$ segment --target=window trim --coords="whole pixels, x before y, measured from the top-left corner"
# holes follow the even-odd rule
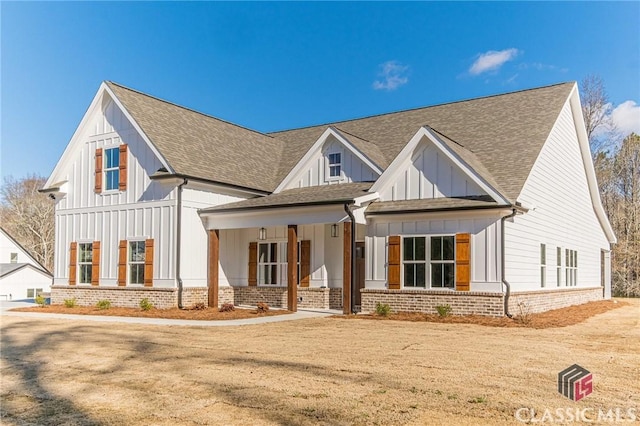
[[[103,147],[103,168],[102,172],[103,176],[103,189],[102,193],[115,193],[120,192],[120,145],[114,145],[116,146],[106,147],[108,146]],[[107,168],[108,155],[107,152],[111,150],[115,150],[118,163],[116,167]],[[108,172],[115,172],[117,177],[116,182],[115,188],[108,189],[108,180],[107,176]]]
[[[452,291],[456,291],[456,234],[446,233],[441,234],[400,234],[401,241],[400,246],[400,260],[401,268],[400,279],[401,289],[413,290]],[[431,260],[431,237],[453,237],[453,260]],[[442,287],[433,287],[431,278],[432,276],[432,264],[452,264],[454,275],[452,287],[444,286],[444,281]],[[405,238],[425,238],[425,261],[417,260],[404,261],[404,242]],[[425,286],[405,286],[405,263],[414,264],[425,263]]]
[[[127,245],[126,278],[126,285],[139,286],[144,286],[145,282],[145,275],[146,253],[146,238],[132,238],[127,240]],[[136,262],[130,260],[131,252],[131,243],[142,243],[144,259],[141,261],[134,261]],[[131,282],[131,265],[142,265],[142,283],[135,283]]]
[[[326,158],[326,180],[329,181],[336,180],[340,180],[343,178],[343,174],[342,165],[343,165],[342,156],[343,153],[339,151],[335,151],[327,153]],[[332,167],[337,167],[338,173],[337,175],[333,176],[331,174]],[[337,155],[339,161],[334,163],[331,162],[331,156],[335,156],[333,155]]]
[[[93,241],[81,240],[77,242],[77,271],[76,280],[77,284],[91,285],[92,269],[93,261]],[[88,261],[81,262],[81,247],[87,244],[91,246],[91,259]],[[88,266],[88,282],[81,282],[82,276],[82,272],[83,266]]]
[[[565,266],[566,286],[574,287],[578,285],[578,280],[577,282],[578,274],[578,251],[576,250],[565,248]]]
[[[547,252],[545,243],[541,243],[540,246],[540,284],[541,288],[545,288],[547,283]]]

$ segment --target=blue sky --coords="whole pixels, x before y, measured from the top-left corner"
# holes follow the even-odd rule
[[[310,125],[583,79],[587,74],[598,74],[603,78],[620,126],[639,132],[640,121],[640,2],[420,3],[307,3],[117,2],[109,3],[91,2],[27,3],[1,2],[1,175],[19,177],[32,173],[49,175],[103,80],[110,80],[200,111],[263,132]]]

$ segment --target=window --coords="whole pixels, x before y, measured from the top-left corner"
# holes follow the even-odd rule
[[[17,263],[18,259],[18,253],[10,253],[10,263]]]
[[[540,281],[541,287],[545,287],[546,285],[546,245],[544,244],[540,244]]]
[[[79,243],[78,259],[79,273],[79,284],[91,284],[92,266],[93,243]]]
[[[566,286],[577,286],[577,251],[573,250],[565,249],[565,264]]]
[[[560,287],[562,283],[562,249],[559,247],[557,247],[557,286]]]
[[[427,277],[429,277],[429,286],[432,288],[454,288],[455,284],[455,236],[435,236],[430,238],[424,237],[404,237],[403,245],[404,288],[427,288]],[[430,255],[428,259],[426,255],[428,252]]]
[[[265,285],[275,285],[278,281],[278,266],[277,243],[259,243],[258,248],[258,284]]]
[[[144,271],[146,255],[145,248],[145,241],[129,241],[129,256],[128,260],[129,268],[129,284],[144,284]]]
[[[116,148],[105,149],[105,165],[104,169],[105,179],[105,187],[107,191],[112,190],[119,190],[119,149],[117,146]]]
[[[27,289],[27,298],[34,298],[42,294],[43,293],[43,289],[41,288],[31,288]]]
[[[329,177],[341,177],[341,153],[332,153],[328,155]]]

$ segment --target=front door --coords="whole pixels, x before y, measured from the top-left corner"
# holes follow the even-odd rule
[[[356,242],[356,249],[355,262],[356,266],[355,279],[355,287],[354,304],[358,310],[361,304],[361,295],[360,290],[364,288],[365,278],[365,242]]]

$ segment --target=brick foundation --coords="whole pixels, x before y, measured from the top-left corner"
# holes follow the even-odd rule
[[[499,293],[418,290],[361,289],[361,312],[374,312],[377,303],[388,304],[393,312],[414,312],[437,313],[436,307],[440,305],[448,305],[452,307],[451,315],[468,315],[503,316],[503,295]]]
[[[512,293],[509,299],[509,312],[513,315],[518,315],[521,310],[525,310],[529,313],[537,313],[569,306],[582,304],[593,301],[603,300],[603,287],[587,288],[575,288],[549,289],[525,292]],[[523,304],[522,308],[517,305],[522,302]]]
[[[198,303],[203,303],[208,306],[208,287],[183,287],[182,298],[182,306],[185,308],[189,308],[193,306]]]
[[[177,306],[177,289],[173,288],[148,288],[136,287],[72,286],[57,285],[52,286],[51,299],[51,304],[63,304],[65,299],[69,299],[76,298],[76,303],[80,306],[95,306],[98,301],[103,300],[109,300],[114,307],[130,307],[134,308],[138,307],[141,300],[146,298],[152,303],[154,307],[163,309]]]

